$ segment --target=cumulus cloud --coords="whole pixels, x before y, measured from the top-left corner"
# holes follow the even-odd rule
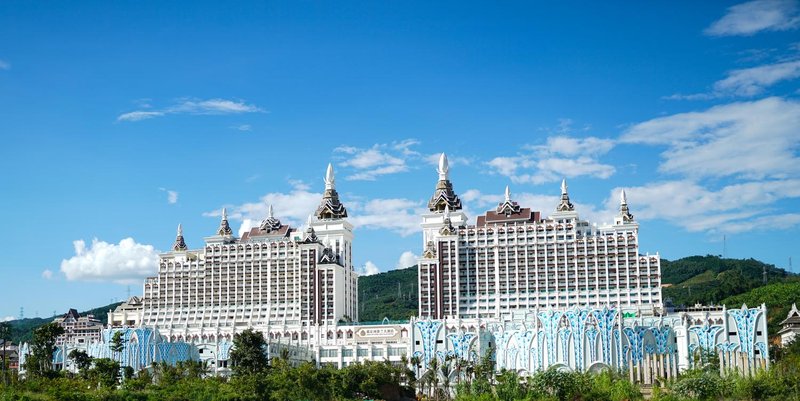
[[[664,146],[668,149],[662,153],[663,161],[659,168],[662,172],[683,174],[694,178],[731,176],[748,179],[769,177],[780,178],[800,170],[800,159],[796,154],[800,141],[800,102],[772,97],[752,102],[740,102],[712,107],[704,111],[683,113],[657,118],[634,125],[623,133],[620,141],[629,143]]]
[[[540,211],[542,216],[546,216],[554,212],[561,199],[560,192],[560,187],[553,186],[553,195],[545,195],[525,192],[515,193],[512,191],[511,196],[512,200],[517,202],[521,207],[530,208],[535,211]],[[571,201],[581,218],[597,224],[612,222],[615,213],[616,206],[609,209],[605,208],[598,209],[595,205],[587,203],[581,202],[579,198],[570,190]],[[476,189],[470,189],[461,196],[462,201],[469,203],[470,207],[480,211],[479,214],[483,214],[487,210],[491,210],[504,200],[504,194],[500,192],[494,193],[484,193]]]
[[[719,81],[714,84],[714,91],[721,94],[729,94],[746,97],[754,96],[763,93],[766,88],[775,84],[781,81],[793,79],[800,77],[800,60],[789,61],[730,71],[725,79]]]
[[[242,223],[238,231],[240,236],[251,228],[259,225],[261,221],[267,217],[269,205],[273,205],[274,215],[284,223],[297,227],[301,226],[306,220],[309,214],[313,213],[322,198],[322,193],[311,192],[309,186],[299,181],[293,181],[290,192],[271,192],[261,197],[259,202],[250,202],[228,207],[228,215],[229,219],[241,221]],[[221,207],[220,209],[204,213],[204,216],[217,217],[221,216]]]
[[[175,204],[178,202],[178,198],[179,194],[177,191],[167,189],[162,187],[163,188],[159,188],[159,190],[166,193],[167,195],[167,202],[170,204]]]
[[[407,139],[402,141],[385,144],[376,144],[369,148],[362,148],[350,146],[341,146],[334,149],[335,157],[342,160],[338,165],[352,169],[353,172],[344,177],[349,180],[364,180],[371,181],[383,175],[392,174],[409,171],[408,160],[419,157],[419,153],[411,148],[420,143],[413,139]]]
[[[74,241],[75,256],[61,261],[61,270],[68,280],[113,282],[123,284],[140,283],[143,278],[154,274],[157,270],[158,252],[150,245],[139,244],[132,238],[125,238],[117,244],[101,241],[95,238],[88,247],[82,239]]]
[[[419,217],[422,213],[426,213],[427,209],[422,201],[417,201],[401,198],[393,198],[383,199],[379,198],[361,202],[351,202],[350,222],[358,229],[387,229],[403,236],[407,236],[421,231]]]
[[[53,273],[51,270],[47,269],[43,271],[41,275],[44,279],[48,280],[52,279]]]
[[[720,19],[716,21],[703,32],[709,36],[748,36],[763,31],[783,31],[797,28],[800,23],[800,16],[798,12],[798,2],[794,0],[756,0],[735,5],[727,9],[725,15]]]
[[[711,232],[734,233],[747,230],[783,229],[795,226],[799,223],[796,213],[783,213],[771,207],[775,202],[785,199],[800,197],[800,179],[754,181],[725,185],[718,189],[710,189],[696,182],[686,179],[660,182],[625,188],[629,204],[636,218],[641,220],[662,219],[693,232]],[[617,208],[620,188],[616,188],[611,191],[606,202],[606,209]]]
[[[717,98],[737,96],[742,97],[751,97],[764,93],[767,88],[780,82],[800,78],[800,60],[788,60],[775,63],[729,71],[725,78],[714,83],[711,93],[702,93],[687,95],[675,94],[664,98],[670,100],[705,100]]]
[[[402,269],[407,268],[413,266],[417,264],[417,260],[419,256],[410,251],[404,251],[401,255],[395,267],[397,269]]]
[[[0,322],[6,322],[11,321],[16,319],[16,317],[12,316],[6,316],[1,319],[0,318]]]
[[[361,269],[357,269],[357,273],[361,276],[367,276],[377,274],[381,272],[378,266],[376,265],[371,261],[367,261]]]
[[[485,163],[496,173],[508,177],[515,183],[529,183],[538,184],[557,181],[564,177],[569,178],[581,176],[588,176],[605,179],[614,174],[615,170],[613,166],[600,162],[598,158],[611,150],[615,142],[606,138],[589,137],[552,136],[547,138],[545,144],[525,146],[522,152],[515,156],[498,156]]]
[[[262,220],[266,218],[269,205],[273,205],[274,215],[284,223],[296,227],[302,226],[306,221],[308,216],[314,213],[322,198],[322,193],[312,192],[307,184],[299,181],[292,181],[292,189],[288,192],[277,192],[269,193],[261,197],[259,202],[250,202],[238,205],[228,205],[228,219],[242,221],[238,231],[240,236],[254,227],[258,226]],[[401,198],[383,198],[360,200],[347,198],[342,195],[341,199],[348,211],[349,221],[353,224],[355,229],[385,229],[406,236],[420,231],[419,220],[419,215],[427,210],[422,201],[417,201]],[[221,207],[217,210],[206,212],[204,216],[219,217],[221,213]]]
[[[223,99],[217,98],[204,100],[189,98],[184,98],[170,106],[157,110],[138,110],[121,114],[117,118],[118,121],[126,121],[130,122],[137,121],[164,116],[170,114],[214,115],[235,114],[264,112],[264,110],[254,105],[245,103],[244,101]]]

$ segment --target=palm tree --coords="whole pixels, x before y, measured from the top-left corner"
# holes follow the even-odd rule
[[[412,356],[410,359],[410,363],[414,368],[414,372],[415,376],[414,377],[416,382],[420,382],[419,370],[421,366],[421,358],[418,356]]]
[[[439,364],[438,360],[435,356],[429,363],[428,370],[426,373],[430,372],[429,379],[429,391],[432,389],[434,397],[438,401],[438,395],[437,393],[439,380],[438,373]]]
[[[453,357],[447,357],[440,367],[439,370],[441,375],[443,379],[441,392],[443,392],[447,400],[451,399],[450,398],[450,376],[453,370],[450,361]]]

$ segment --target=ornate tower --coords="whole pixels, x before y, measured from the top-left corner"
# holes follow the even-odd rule
[[[312,234],[326,245],[325,250],[326,258],[319,261],[318,269],[325,270],[327,274],[333,275],[336,288],[334,295],[336,299],[334,303],[335,307],[334,315],[338,318],[346,317],[354,321],[358,321],[357,288],[357,282],[358,276],[354,269],[352,257],[353,226],[347,219],[348,215],[345,207],[340,201],[335,186],[335,178],[333,166],[329,163],[324,178],[325,190],[320,204],[315,213],[316,221],[309,219],[308,224],[308,235]]]
[[[187,246],[184,240],[182,226],[181,224],[178,224],[177,231],[176,239],[172,247],[172,250],[178,252],[182,252],[187,250]]]
[[[620,210],[619,214],[615,218],[615,225],[630,224],[635,224],[634,217],[630,212],[628,207],[626,193],[623,188],[620,192]]]

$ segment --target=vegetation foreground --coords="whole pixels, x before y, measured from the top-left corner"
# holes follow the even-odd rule
[[[418,377],[421,366],[419,358],[412,358],[406,366],[399,366],[386,362],[369,362],[351,365],[341,369],[326,367],[317,368],[309,361],[295,366],[289,362],[288,355],[268,361],[264,353],[265,340],[259,332],[248,330],[235,337],[231,358],[233,373],[231,378],[206,377],[209,369],[200,362],[180,363],[176,366],[157,364],[136,374],[129,368],[121,369],[119,363],[111,358],[93,359],[80,351],[69,355],[81,369],[77,375],[53,371],[51,365],[38,362],[35,353],[28,363],[29,378],[25,380],[7,376],[0,380],[0,401],[23,400],[61,401],[98,400],[176,401],[235,400],[406,400],[421,399],[441,401],[582,400],[640,400],[644,398],[640,387],[613,371],[596,374],[549,370],[524,378],[511,371],[494,372],[494,363],[489,355],[477,363],[454,359],[433,361],[426,372]],[[711,357],[704,368],[687,371],[677,379],[648,390],[656,400],[800,400],[800,341],[795,341],[792,345],[776,352],[772,369],[751,377],[741,377],[734,374],[720,375],[718,366]],[[44,341],[37,350],[44,355],[52,345],[49,337],[56,333],[44,328],[34,333],[34,341]]]

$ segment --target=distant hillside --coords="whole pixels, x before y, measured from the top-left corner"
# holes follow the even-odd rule
[[[800,278],[794,277],[790,277],[787,282],[769,284],[769,285],[756,288],[745,293],[726,298],[720,303],[732,308],[739,308],[742,304],[746,304],[750,307],[766,304],[768,311],[768,330],[770,335],[775,335],[779,329],[779,324],[787,315],[791,307],[792,303],[800,303]]]
[[[11,328],[11,341],[15,343],[30,341],[32,337],[32,331],[36,328],[49,322],[53,321],[53,317],[48,318],[28,318],[9,321]],[[105,325],[108,317],[107,315],[108,311],[115,308],[121,304],[121,301],[104,306],[79,313],[81,317],[89,314],[93,315]]]
[[[731,259],[708,255],[706,256],[693,256],[680,259],[674,261],[662,260],[662,283],[671,285],[663,289],[663,296],[672,300],[674,305],[717,304],[725,298],[734,295],[741,294],[763,285],[763,279],[762,272],[766,269],[768,283],[781,282],[792,275],[784,270],[754,259]]]
[[[418,311],[418,296],[417,265],[404,269],[394,270],[369,276],[363,276],[359,278],[359,316],[359,321],[379,321],[385,318],[392,320],[404,320],[417,315]]]

